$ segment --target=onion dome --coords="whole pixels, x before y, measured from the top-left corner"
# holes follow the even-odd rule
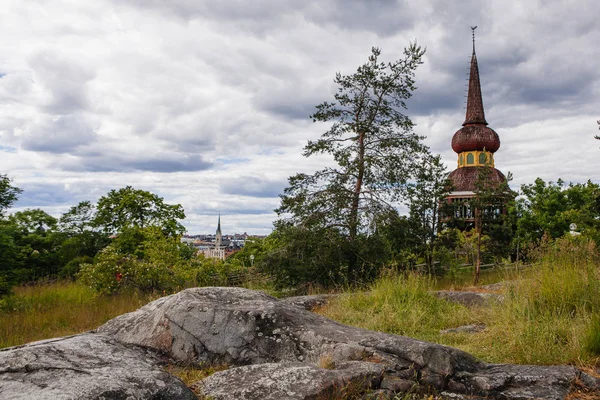
[[[493,153],[499,149],[500,145],[500,140],[498,134],[492,129],[487,127],[488,124],[486,120],[482,98],[478,66],[474,41],[470,67],[470,71],[466,113],[466,117],[462,128],[455,133],[452,139],[452,148],[457,154],[466,151],[481,151],[485,150]]]
[[[449,174],[448,178],[452,184],[452,190],[461,192],[462,191],[476,192],[475,182],[477,182],[479,172],[482,170],[478,167],[462,167],[453,171]],[[500,184],[506,181],[504,174],[496,168],[492,168],[487,179],[497,184]]]
[[[468,151],[481,151],[485,150],[494,153],[500,148],[500,139],[497,133],[492,129],[484,125],[476,124],[464,126],[455,133],[452,139],[452,149],[457,153]]]

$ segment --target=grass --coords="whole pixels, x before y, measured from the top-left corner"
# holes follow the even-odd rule
[[[112,318],[127,312],[133,311],[156,297],[134,293],[109,296],[99,296],[86,286],[72,282],[62,282],[50,284],[43,284],[14,288],[15,295],[0,301],[0,348],[23,344],[32,341],[84,332],[95,328]]]
[[[429,277],[415,274],[407,274],[384,276],[376,282],[365,292],[344,294],[318,311],[323,315],[343,323],[374,330],[404,335],[460,348],[488,362],[549,365],[548,364],[598,365],[600,350],[600,257],[592,242],[563,239],[543,248],[538,255],[538,262],[526,271],[516,271],[505,273],[501,280],[507,281],[504,301],[486,306],[471,309],[436,298],[430,291],[440,288],[439,283]],[[484,323],[487,327],[484,331],[472,334],[464,333],[441,334],[440,330],[474,323]]]

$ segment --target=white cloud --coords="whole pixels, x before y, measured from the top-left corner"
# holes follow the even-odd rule
[[[366,60],[371,46],[380,46],[387,61],[401,56],[402,48],[414,39],[428,48],[424,64],[417,72],[417,90],[409,103],[408,115],[418,124],[416,130],[453,170],[456,160],[449,141],[464,119],[464,87],[471,49],[469,25],[477,25],[477,48],[486,116],[491,127],[501,136],[502,145],[496,156],[497,168],[514,173],[513,187],[533,181],[538,175],[547,180],[600,181],[600,142],[593,140],[600,107],[600,49],[596,44],[600,31],[595,21],[600,6],[589,0],[568,2],[466,1],[457,5],[438,0],[398,2],[393,0],[332,2],[263,0],[255,2],[232,1],[151,0],[31,1],[8,1],[0,18],[4,33],[0,39],[0,171],[14,178],[15,184],[25,189],[18,207],[40,207],[57,214],[82,200],[95,200],[108,191],[128,185],[160,194],[169,202],[181,203],[188,214],[185,224],[192,232],[213,231],[220,210],[225,232],[269,233],[279,199],[275,196],[291,174],[314,171],[330,162],[327,157],[304,159],[301,155],[303,145],[327,129],[324,124],[312,124],[308,118],[317,103],[332,99],[334,72],[351,73]]]

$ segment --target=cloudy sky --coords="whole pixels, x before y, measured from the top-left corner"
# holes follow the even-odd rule
[[[534,179],[600,182],[600,141],[593,140],[600,117],[600,4],[595,0],[501,0],[497,1],[387,0],[2,0],[0,23],[0,173],[8,174],[24,192],[13,210],[39,207],[56,216],[82,200],[95,201],[110,190],[130,185],[159,194],[171,203],[182,203],[188,216],[184,223],[190,233],[213,232],[220,211],[224,232],[270,233],[278,198],[291,174],[314,171],[329,162],[325,157],[304,159],[300,152],[307,140],[317,138],[328,126],[315,124],[308,118],[317,103],[332,99],[335,72],[350,73],[367,60],[372,45],[382,48],[384,61],[400,58],[404,47],[413,39],[427,48],[425,62],[417,72],[417,87],[407,112],[434,152],[441,153],[450,170],[456,167],[456,155],[450,148],[451,137],[464,120],[465,87],[471,50],[471,25],[477,25],[477,49],[487,121],[500,134],[502,145],[496,156],[496,167],[514,174],[513,189]]]

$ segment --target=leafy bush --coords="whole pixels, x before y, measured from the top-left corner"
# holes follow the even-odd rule
[[[188,246],[180,242],[179,237],[168,237],[156,228],[145,228],[128,234],[127,240],[116,240],[98,253],[94,263],[82,264],[78,276],[82,283],[86,284],[99,293],[113,293],[126,290],[139,290],[145,292],[173,292],[185,287],[211,285],[227,285],[232,274],[240,273],[241,269],[218,260],[208,259],[201,257],[191,256]],[[130,240],[134,236],[136,241]]]
[[[80,256],[82,257],[77,257],[71,260],[60,269],[59,276],[60,278],[64,278],[75,279],[80,270],[81,264],[93,263],[93,258],[89,256]]]
[[[4,296],[9,295],[12,293],[12,285],[4,275],[0,275],[0,299]]]

